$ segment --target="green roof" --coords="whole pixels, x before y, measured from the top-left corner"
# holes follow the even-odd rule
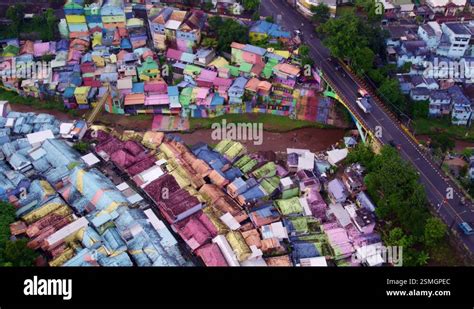
[[[289,189],[283,191],[282,194],[282,198],[286,199],[292,197],[299,196],[299,188],[297,187]]]
[[[303,208],[299,202],[299,198],[295,197],[288,199],[283,199],[275,200],[276,207],[279,209],[282,215],[299,214],[303,212]]]
[[[240,72],[238,67],[229,65],[226,66],[229,70],[230,75],[235,76],[239,76]]]
[[[246,155],[243,156],[238,160],[234,163],[234,167],[235,166],[239,168],[241,168],[250,161],[251,161],[251,160],[250,156]]]
[[[261,74],[264,78],[268,78],[267,79],[271,77],[273,73],[273,67],[277,64],[273,64],[269,62],[268,62],[263,69]]]
[[[263,179],[261,183],[260,183],[261,185],[268,194],[270,194],[276,190],[279,186],[280,178],[277,176],[273,176],[275,177],[271,177]]]
[[[257,178],[267,177],[271,177],[276,175],[276,166],[274,162],[267,162],[267,163],[255,170],[252,174]]]
[[[203,69],[197,66],[188,64],[188,65],[185,66],[184,71],[185,74],[199,74],[201,71]]]
[[[16,56],[19,52],[20,48],[16,46],[12,45],[7,45],[3,50],[3,56],[7,56],[11,55]]]
[[[243,173],[247,173],[251,171],[258,163],[259,162],[255,159],[253,159],[249,161],[241,168],[241,170]]]
[[[249,63],[244,62],[240,65],[239,70],[240,71],[246,73],[250,73],[253,65]]]

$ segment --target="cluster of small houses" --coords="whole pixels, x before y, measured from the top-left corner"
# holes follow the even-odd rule
[[[464,0],[448,1],[434,0],[428,2],[423,6],[415,6],[410,2],[403,12],[403,16],[398,12],[391,17],[386,15],[387,23],[384,27],[389,33],[386,52],[389,63],[396,64],[399,68],[408,63],[412,64],[407,73],[402,73],[397,75],[402,92],[410,97],[416,105],[418,101],[429,101],[429,117],[446,117],[451,119],[451,123],[455,125],[470,125],[472,120],[474,89],[474,52],[473,43],[474,24],[472,16],[470,3]],[[421,25],[408,17],[420,16],[424,21]],[[422,7],[427,13],[423,15],[416,14]],[[403,23],[398,21],[404,19]]]
[[[364,191],[363,178],[364,168],[357,164],[347,166],[340,176],[329,178],[329,170],[342,163],[348,152],[347,148],[329,150],[325,153],[315,154],[305,149],[287,149],[287,155],[264,152],[250,153],[238,142],[224,139],[213,148],[201,142],[190,148],[173,135],[152,131],[143,133],[127,132],[120,136],[103,128],[88,129],[84,121],[62,122],[47,114],[22,113],[10,111],[6,102],[2,102],[0,122],[0,199],[14,204],[18,220],[10,226],[12,237],[29,239],[28,246],[42,253],[37,265],[64,266],[180,266],[202,264],[209,266],[276,266],[379,265],[383,263],[380,237],[375,231],[374,205]],[[80,138],[91,143],[91,152],[81,156],[72,146]],[[346,138],[352,146],[354,141]]]
[[[318,96],[320,77],[313,69],[305,75],[299,62],[297,46],[298,39],[277,25],[263,20],[248,24],[251,42],[267,41],[280,44],[285,49],[263,48],[249,44],[232,43],[231,52],[218,55],[214,49],[201,47],[202,36],[207,30],[207,14],[199,10],[182,11],[176,8],[156,6],[147,7],[146,18],[137,18],[130,3],[112,0],[84,5],[77,1],[67,1],[64,7],[65,18],[60,21],[59,28],[62,37],[61,41],[45,42],[20,41],[16,39],[4,41],[3,60],[0,70],[4,87],[24,95],[43,98],[60,97],[68,109],[88,109],[104,102],[106,112],[118,114],[137,114],[142,113],[173,117],[211,117],[229,113],[268,113],[315,121],[330,122],[328,115],[332,106],[330,100]],[[52,74],[39,73],[30,78],[18,78],[9,73],[19,63],[44,59],[49,55],[52,59],[50,63]]]

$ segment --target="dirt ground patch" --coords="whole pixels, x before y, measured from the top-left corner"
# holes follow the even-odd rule
[[[249,151],[266,151],[270,150],[277,151],[286,151],[286,148],[303,148],[308,149],[314,152],[321,151],[326,149],[340,141],[345,136],[345,130],[341,129],[302,128],[289,132],[279,133],[264,131],[263,136],[263,143],[260,145],[255,145],[253,141],[239,141],[246,146]],[[203,142],[212,145],[218,144],[219,140],[213,140],[211,135],[212,131],[211,129],[203,129],[190,133],[179,133],[175,134],[182,138],[186,144],[191,146],[199,142]]]

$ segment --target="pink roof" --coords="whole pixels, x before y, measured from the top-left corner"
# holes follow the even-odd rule
[[[329,229],[325,230],[325,232],[332,247],[339,250],[342,255],[346,255],[351,253],[355,250],[354,249],[348,237],[346,230],[342,228],[338,227],[338,228]]]
[[[122,168],[126,168],[130,166],[136,162],[137,158],[133,155],[121,149],[115,152],[111,155],[111,160],[117,165]]]
[[[145,82],[144,89],[145,92],[166,93],[167,93],[167,85],[165,82],[161,81],[152,81],[150,82]]]
[[[34,46],[34,55],[35,57],[39,57],[44,55],[50,51],[50,49],[49,42],[46,42],[42,43],[35,43]]]
[[[158,95],[150,95],[146,97],[145,101],[145,105],[165,105],[169,104],[169,98],[167,94],[160,94]]]
[[[209,88],[205,88],[201,87],[199,89],[198,87],[197,98],[200,99],[205,99],[207,96],[209,92]]]
[[[209,70],[202,70],[201,73],[198,78],[199,80],[203,80],[213,82],[214,80],[217,76],[217,72]]]
[[[130,140],[125,142],[124,147],[126,150],[135,156],[137,156],[141,153],[144,152],[144,148],[138,143],[136,141]]]
[[[172,59],[179,61],[183,52],[182,51],[170,48],[167,50],[166,57]]]
[[[210,243],[203,246],[197,250],[196,251],[196,255],[198,255],[203,261],[206,266],[214,266],[221,267],[228,266],[228,265],[218,245],[214,243]]]
[[[228,78],[226,78],[216,77],[213,82],[214,86],[223,87],[230,87],[232,83],[232,79]]]

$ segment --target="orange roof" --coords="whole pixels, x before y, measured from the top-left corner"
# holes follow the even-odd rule
[[[297,75],[300,71],[300,69],[296,66],[290,64],[284,63],[280,64],[278,64],[274,66],[274,68],[284,73],[292,75]]]
[[[131,105],[144,104],[145,99],[145,95],[143,94],[137,93],[139,94],[129,94],[125,96],[125,100],[124,105]]]
[[[214,170],[208,175],[212,183],[213,183],[221,187],[225,186],[229,181],[224,177],[220,174]]]
[[[288,255],[285,255],[281,256],[277,256],[266,258],[265,260],[268,266],[292,266],[292,264]]]
[[[272,86],[272,84],[270,82],[266,81],[261,81],[258,85],[258,89],[261,90],[266,91],[270,91],[270,90]]]
[[[85,32],[70,32],[69,34],[69,38],[71,39],[76,38],[80,38],[89,37],[89,32],[87,31]]]
[[[245,87],[245,89],[251,91],[256,92],[261,81],[260,80],[256,78],[251,78],[247,83]]]
[[[244,231],[242,232],[242,236],[243,236],[248,246],[250,246],[254,245],[258,248],[260,248],[262,246],[261,239],[259,233],[256,229],[250,229],[252,230]]]
[[[186,16],[187,12],[188,11],[182,11],[174,10],[171,15],[169,19],[171,20],[182,21],[183,21]]]
[[[236,42],[232,42],[231,44],[231,48],[242,49],[245,47],[245,44],[243,44]]]

